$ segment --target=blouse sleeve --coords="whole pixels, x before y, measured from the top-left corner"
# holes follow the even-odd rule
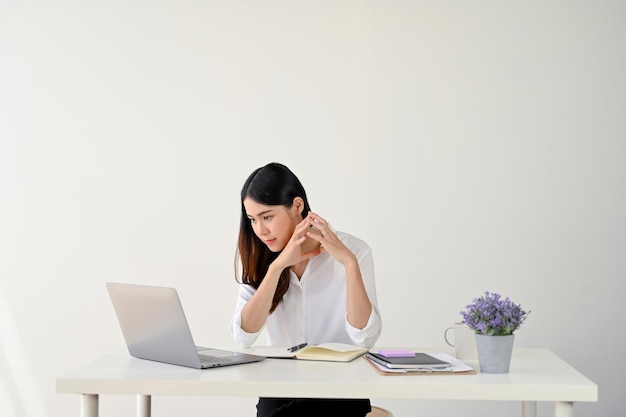
[[[262,332],[263,328],[257,332],[253,333],[245,332],[241,327],[242,321],[241,312],[244,306],[256,291],[252,286],[245,284],[240,284],[239,293],[235,312],[231,321],[231,333],[236,343],[243,347],[249,347],[254,343]]]
[[[368,348],[372,348],[380,336],[382,329],[382,322],[377,303],[376,288],[375,284],[373,256],[368,246],[364,251],[356,254],[358,260],[362,278],[364,285],[372,306],[372,310],[366,326],[362,329],[354,328],[348,321],[346,313],[345,324],[346,330],[352,342],[356,345]]]

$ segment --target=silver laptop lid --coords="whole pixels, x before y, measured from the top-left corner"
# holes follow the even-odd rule
[[[106,283],[107,287],[130,354],[135,357],[191,367],[200,368],[201,364],[178,294],[174,288],[116,283]]]

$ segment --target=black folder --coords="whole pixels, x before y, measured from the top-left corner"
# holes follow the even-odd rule
[[[378,353],[368,352],[367,354],[367,358],[379,364],[392,369],[417,369],[440,368],[445,368],[450,366],[450,363],[438,359],[425,353],[417,352],[414,357],[386,357]]]

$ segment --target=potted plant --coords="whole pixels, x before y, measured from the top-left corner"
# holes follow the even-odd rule
[[[476,332],[476,344],[481,373],[505,373],[509,371],[515,332],[526,319],[529,313],[509,299],[509,297],[503,298],[499,293],[491,293],[487,291],[481,296],[473,300],[461,313],[464,323]]]

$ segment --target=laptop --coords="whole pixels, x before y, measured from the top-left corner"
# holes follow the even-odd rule
[[[133,357],[193,368],[202,369],[262,361],[266,357],[218,349],[196,346],[192,337],[177,291],[173,288],[108,282],[106,286],[112,302],[130,354]]]

